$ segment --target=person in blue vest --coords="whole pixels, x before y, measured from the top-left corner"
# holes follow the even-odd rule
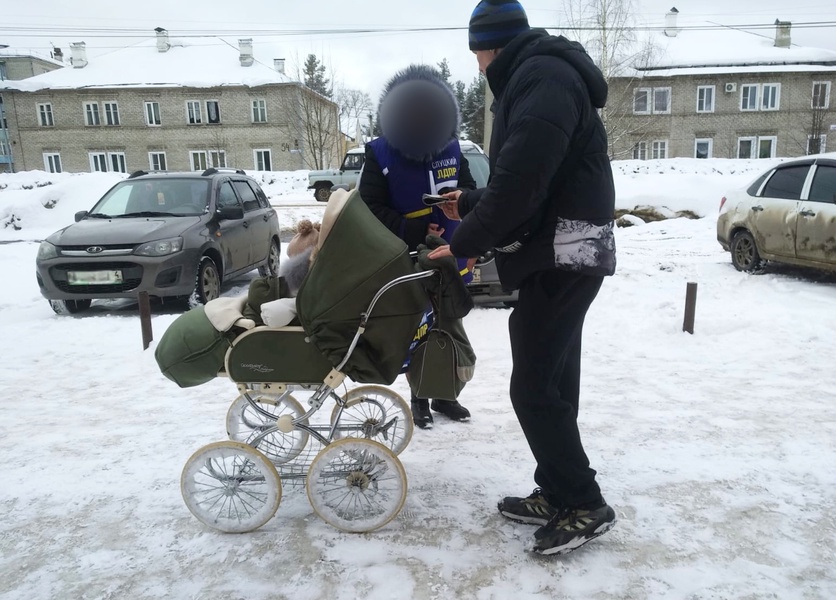
[[[421,198],[425,194],[441,194],[456,190],[473,190],[477,187],[459,145],[457,134],[460,124],[459,107],[452,89],[434,68],[422,65],[412,65],[394,76],[385,87],[378,109],[382,135],[365,146],[365,160],[358,187],[361,197],[380,221],[414,250],[430,235],[439,236],[449,242],[459,222],[448,218],[439,207],[427,207]],[[419,399],[413,396],[411,404],[414,423],[420,428],[431,428],[433,421],[431,409],[457,421],[469,419],[471,413],[457,401]],[[458,261],[465,284],[472,278],[467,259]],[[420,340],[420,332],[427,332],[431,317],[428,312],[414,344]]]

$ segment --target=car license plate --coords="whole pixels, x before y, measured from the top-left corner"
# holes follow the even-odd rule
[[[480,283],[481,281],[481,271],[479,267],[474,267],[472,270],[472,283]]]
[[[105,270],[103,271],[68,271],[67,276],[69,285],[102,285],[122,283],[122,270]]]

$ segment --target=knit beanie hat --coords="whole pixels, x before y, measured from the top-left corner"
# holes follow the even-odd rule
[[[297,233],[288,244],[287,249],[287,253],[288,257],[292,257],[301,253],[307,249],[313,247],[318,243],[320,223],[313,224],[310,220],[301,220],[297,225]]]
[[[506,47],[517,35],[530,30],[527,16],[521,4],[515,0],[482,0],[473,11],[469,24],[469,46],[471,51],[499,49]]]

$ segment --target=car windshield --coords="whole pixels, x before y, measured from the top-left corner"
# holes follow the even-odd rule
[[[469,152],[465,151],[463,156],[467,159],[471,173],[475,181],[478,188],[482,188],[487,186],[489,174],[489,163],[488,158],[486,155],[479,152]]]
[[[210,189],[210,180],[166,178],[167,179],[126,180],[116,185],[93,207],[88,216],[98,218],[112,217],[119,218],[167,216],[197,216],[206,213]]]

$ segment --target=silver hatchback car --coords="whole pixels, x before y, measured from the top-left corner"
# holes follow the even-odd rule
[[[751,272],[761,270],[767,261],[771,261],[836,271],[836,152],[795,159],[775,165],[760,176],[746,188],[728,193],[721,201],[720,212],[717,223],[717,239],[723,248],[731,252],[732,263],[738,270]]]

